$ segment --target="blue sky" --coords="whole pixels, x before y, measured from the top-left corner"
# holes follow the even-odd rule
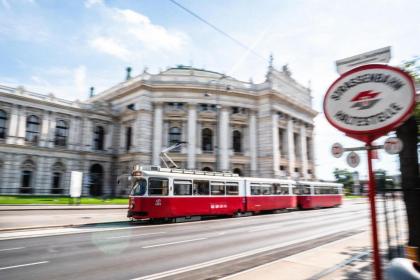
[[[146,67],[153,73],[170,66],[181,64],[222,72],[245,81],[252,77],[255,82],[263,81],[267,68],[267,61],[241,48],[167,0],[105,1],[93,0],[77,1],[0,0],[0,84],[22,85],[27,88],[69,99],[83,99],[87,97],[89,86],[95,86],[97,93],[124,80],[126,66],[132,66],[134,76]],[[332,142],[341,142],[346,146],[360,145],[360,142],[350,140],[327,124],[321,110],[322,99],[329,84],[338,77],[333,61],[363,52],[387,46],[392,46],[392,65],[396,65],[407,59],[419,54],[420,35],[420,1],[360,0],[345,1],[317,0],[307,1],[235,0],[228,1],[216,0],[177,0],[181,3],[250,47],[267,60],[271,52],[274,56],[274,65],[279,68],[284,64],[288,63],[295,79],[307,87],[309,79],[314,97],[313,107],[322,113],[316,118],[316,140],[317,174],[322,178],[331,178],[332,166],[345,167],[344,159],[335,159],[328,155]],[[396,157],[382,155],[375,164],[377,168],[384,168],[393,173],[397,172]],[[367,165],[361,164],[358,169],[363,175]]]

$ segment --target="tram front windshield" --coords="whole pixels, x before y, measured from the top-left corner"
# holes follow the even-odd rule
[[[131,193],[130,194],[130,195],[137,196],[142,196],[146,194],[147,187],[147,183],[146,179],[142,178],[135,180]]]

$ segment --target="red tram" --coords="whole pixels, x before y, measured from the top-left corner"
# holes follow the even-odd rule
[[[342,204],[342,189],[343,185],[336,183],[317,182],[305,181],[298,181],[297,186],[295,192],[297,196],[298,204],[299,209],[309,209],[329,207],[334,207],[338,206]]]
[[[295,209],[301,199],[305,200],[303,195],[296,195],[297,190],[295,181],[291,180],[240,177],[235,174],[229,173],[163,168],[153,166],[149,168],[143,168],[133,171],[132,178],[133,185],[129,198],[129,207],[127,216],[133,220],[150,219],[166,219],[201,216],[234,215],[248,214],[285,209]],[[305,203],[302,208],[306,208],[312,204]]]

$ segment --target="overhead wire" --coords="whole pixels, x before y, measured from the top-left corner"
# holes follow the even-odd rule
[[[269,61],[261,55],[256,52],[245,44],[240,41],[221,29],[191,10],[174,0],[168,0],[171,2],[188,13],[202,22],[209,26],[216,31],[229,39],[235,43],[239,46],[245,49],[249,52],[253,54],[257,57],[267,62]]]

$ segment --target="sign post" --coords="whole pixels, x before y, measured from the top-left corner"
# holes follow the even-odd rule
[[[388,133],[403,123],[411,114],[415,106],[415,90],[412,78],[405,72],[400,69],[380,64],[371,64],[358,67],[342,74],[329,88],[324,99],[324,112],[327,119],[333,126],[342,131],[348,136],[364,142],[367,151],[369,183],[369,198],[370,206],[375,279],[382,280],[381,263],[380,259],[375,200],[376,190],[372,164],[372,153],[375,148],[372,144],[374,140]]]

